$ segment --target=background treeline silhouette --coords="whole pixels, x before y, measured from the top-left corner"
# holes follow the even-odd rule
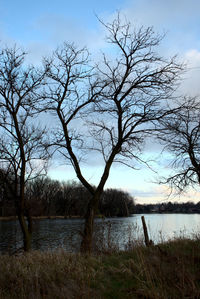
[[[38,177],[38,178],[28,183],[25,193],[27,202],[27,207],[31,213],[32,216],[66,216],[64,217],[79,216],[84,217],[89,199],[90,199],[90,195],[86,188],[79,183],[74,181],[62,182],[46,177]],[[188,201],[183,203],[177,202],[167,202],[155,204],[135,204],[135,199],[127,192],[117,189],[110,188],[105,190],[102,194],[98,209],[98,213],[107,217],[111,217],[116,216],[120,217],[128,216],[131,214],[154,213],[200,213],[200,202],[196,203]],[[0,184],[0,216],[16,216],[15,202],[12,194],[10,191],[10,184],[6,185],[4,181],[4,185]]]
[[[188,202],[181,203],[179,202],[168,202],[156,204],[143,204],[145,205],[139,204],[135,205],[134,209],[134,213],[179,213],[200,213],[200,202],[196,203],[188,201]]]
[[[87,207],[88,202],[91,196],[84,186],[79,183],[73,181],[67,182],[61,182],[57,180],[50,179],[49,177],[40,177],[28,183],[25,192],[27,207],[32,216],[64,216],[68,217],[73,216],[79,216],[84,217]],[[102,194],[98,209],[99,214],[106,216],[104,217],[115,216],[128,216],[134,212],[134,205],[135,207],[134,198],[129,194],[121,190],[113,189],[107,189]],[[0,216],[12,216],[16,215],[15,202],[11,192],[10,191],[8,186],[7,189],[4,183],[4,187],[0,187]]]

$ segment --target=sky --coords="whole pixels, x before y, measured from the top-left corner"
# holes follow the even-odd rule
[[[199,82],[200,74],[200,0],[129,0],[125,1],[121,0],[100,0],[102,1],[76,0],[72,1],[62,0],[53,1],[49,0],[36,0],[32,1],[18,0],[0,0],[1,13],[0,26],[0,37],[1,45],[11,46],[17,44],[29,52],[28,58],[31,63],[35,64],[39,64],[42,56],[50,54],[52,50],[65,41],[75,42],[78,46],[87,46],[92,52],[96,53],[105,48],[105,40],[103,30],[97,18],[97,16],[106,22],[112,20],[119,10],[131,23],[141,26],[153,26],[156,32],[165,33],[166,35],[161,45],[160,50],[162,54],[167,56],[177,54],[180,60],[187,63],[187,71],[184,75],[183,82],[180,88],[183,93],[191,95],[198,95],[200,92],[200,86]],[[143,166],[137,171],[120,166],[114,165],[105,188],[119,188],[129,192],[136,198],[138,203],[159,202],[167,200],[168,191],[166,186],[159,185],[155,183],[157,175],[149,169]],[[71,180],[76,179],[76,176],[70,167],[65,165],[51,163],[49,170],[49,174],[52,178],[62,180]],[[101,165],[97,165],[95,162],[91,165],[84,165],[84,171],[90,182],[95,184],[97,182],[101,172]],[[160,155],[158,146],[154,145],[146,155],[156,157],[157,163],[154,163],[154,169],[160,174],[165,174],[167,169],[161,167],[164,157]],[[184,201],[189,200],[200,201],[200,193],[196,190],[191,190],[183,197],[174,197],[170,199]]]

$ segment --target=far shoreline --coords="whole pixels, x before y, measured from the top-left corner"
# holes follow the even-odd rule
[[[128,216],[114,216],[106,217],[103,215],[96,215],[95,218],[107,219],[114,218],[126,218],[132,216],[140,215],[159,214],[188,214],[186,215],[200,214],[200,212],[162,212],[146,212],[142,213],[139,213],[131,214]],[[84,217],[78,216],[32,216],[32,220],[43,220],[47,219],[51,220],[62,219],[84,219]],[[19,217],[15,216],[0,216],[0,221],[17,221]]]
[[[77,216],[32,216],[32,220],[36,220],[49,219],[83,219],[83,217]],[[0,219],[0,221],[5,221],[18,220],[18,217],[16,216],[4,216],[6,217],[1,216]]]

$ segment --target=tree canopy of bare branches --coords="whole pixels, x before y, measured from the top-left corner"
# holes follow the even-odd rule
[[[42,144],[45,131],[34,124],[39,101],[41,96],[40,95],[44,75],[31,66],[29,67],[24,65],[24,59],[26,54],[21,50],[14,47],[12,48],[5,48],[0,51],[0,132],[1,136],[0,143],[0,160],[4,175],[4,183],[8,184],[14,198],[18,216],[22,231],[24,240],[24,249],[29,251],[31,244],[31,218],[28,212],[24,195],[26,182],[27,180],[36,176],[43,171],[46,163],[47,156]],[[27,215],[29,225],[27,226],[24,216]]]
[[[119,15],[111,24],[103,24],[107,32],[107,41],[112,49],[110,55],[103,53],[100,63],[90,62],[87,49],[78,49],[72,44],[65,44],[54,52],[52,57],[44,60],[48,79],[46,94],[48,101],[47,109],[54,111],[60,122],[60,128],[57,132],[52,144],[58,147],[65,157],[70,160],[78,178],[91,194],[85,217],[85,225],[81,250],[90,252],[92,244],[93,222],[98,203],[109,174],[113,162],[120,162],[134,168],[134,162],[142,162],[140,154],[147,136],[157,128],[159,120],[169,113],[167,109],[167,103],[171,98],[183,67],[176,61],[176,57],[168,59],[163,58],[155,51],[162,37],[154,33],[153,28],[132,28],[130,24],[122,22]],[[104,162],[103,172],[96,187],[92,186],[83,174],[81,160],[83,154],[87,153],[85,160],[94,152],[100,156]]]
[[[182,192],[188,188],[186,187],[198,185],[200,184],[200,103],[198,97],[193,98],[185,98],[183,102],[180,104],[178,109],[174,111],[174,113],[163,118],[161,122],[164,129],[159,133],[159,137],[161,141],[165,146],[166,150],[171,153],[171,163],[170,165],[173,171],[167,178],[163,180],[163,183],[166,183],[170,185],[170,187],[175,188],[178,192]]]

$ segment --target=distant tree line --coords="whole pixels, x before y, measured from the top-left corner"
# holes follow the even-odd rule
[[[200,213],[200,202],[196,203],[188,201],[189,202],[168,202],[156,204],[136,204],[134,208],[134,213],[140,214],[143,213]]]
[[[90,197],[90,195],[86,188],[79,183],[73,181],[71,182],[61,182],[57,180],[54,180],[48,177],[41,177],[29,182],[25,190],[26,204],[26,208],[32,216],[63,216],[67,217],[76,216],[84,217]],[[98,213],[106,217],[121,216],[128,216],[134,212],[134,198],[125,191],[114,189],[106,189],[102,194],[98,209]],[[4,188],[1,184],[0,195],[0,216],[12,216],[16,215],[15,201],[11,193],[5,183]]]

